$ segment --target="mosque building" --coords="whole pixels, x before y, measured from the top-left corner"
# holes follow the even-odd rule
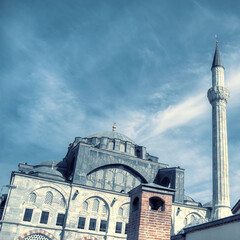
[[[0,239],[21,240],[47,240],[51,239],[62,240],[68,239],[85,240],[122,240],[126,239],[131,240],[156,239],[169,240],[172,236],[180,234],[188,227],[231,216],[229,194],[228,157],[227,143],[226,106],[229,95],[228,91],[224,86],[224,69],[217,44],[212,66],[212,87],[208,92],[208,98],[212,106],[213,166],[213,197],[212,202],[205,205],[195,201],[184,193],[184,169],[180,167],[170,167],[155,156],[151,155],[144,146],[140,146],[127,136],[117,132],[115,124],[112,131],[93,134],[86,137],[78,137],[69,145],[66,155],[62,161],[44,161],[35,166],[20,162],[18,171],[12,172],[7,198],[2,198],[2,209],[0,227]]]

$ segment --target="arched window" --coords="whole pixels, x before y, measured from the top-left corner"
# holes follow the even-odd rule
[[[88,209],[88,202],[86,201],[84,201],[82,205],[82,209],[85,211],[89,210]]]
[[[164,211],[164,202],[161,198],[157,197],[151,197],[149,200],[149,206],[151,210],[159,210]]]
[[[132,210],[133,212],[138,210],[139,206],[139,199],[137,196],[133,201]]]
[[[34,204],[36,201],[36,197],[37,197],[35,193],[31,193],[29,196],[29,202]]]
[[[103,205],[102,209],[102,213],[105,214],[107,214],[107,206],[105,205]]]
[[[194,222],[196,219],[197,218],[193,215],[191,215],[191,222]]]
[[[98,212],[99,208],[99,200],[95,199],[94,199],[92,209],[92,211],[97,212]]]
[[[60,206],[65,207],[65,202],[64,198],[61,198],[60,203],[59,202]]]
[[[120,207],[118,213],[119,216],[123,216],[123,209],[124,208]]]
[[[43,203],[50,205],[52,204],[53,196],[52,192],[48,191],[46,194],[45,198],[45,202]]]
[[[131,205],[127,204],[129,205],[125,205],[124,211],[124,215],[125,217],[129,217],[129,206]]]
[[[168,187],[169,189],[170,185],[170,181],[168,177],[164,177],[160,184],[161,185],[165,187]]]

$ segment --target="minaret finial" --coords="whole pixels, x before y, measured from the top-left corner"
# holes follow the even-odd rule
[[[116,127],[116,123],[115,122],[112,128],[113,130],[111,131],[115,132]]]
[[[215,35],[216,43],[216,47],[218,47],[218,37],[216,33]]]

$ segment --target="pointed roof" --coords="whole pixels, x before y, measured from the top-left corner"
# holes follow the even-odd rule
[[[225,68],[223,66],[221,57],[220,52],[218,48],[218,40],[216,43],[216,47],[214,56],[212,64],[212,66],[211,70],[215,67],[221,67]]]

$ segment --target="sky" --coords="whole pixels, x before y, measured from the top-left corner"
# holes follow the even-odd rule
[[[185,169],[185,194],[202,203],[210,201],[212,197],[211,151],[212,147],[211,132],[211,107],[207,98],[207,91],[211,86],[211,66],[215,48],[215,34],[218,35],[220,51],[225,69],[225,84],[231,93],[227,108],[230,186],[231,203],[232,207],[240,198],[240,187],[239,183],[240,173],[240,99],[240,28],[239,1],[171,0],[130,0],[71,0],[47,1],[35,0],[0,0],[0,139],[1,143],[0,158],[0,186],[8,184],[11,172],[18,170],[18,163],[26,163],[33,165],[45,160],[62,160],[67,152],[68,145],[78,136],[85,137],[96,132],[111,131],[114,121],[117,127],[116,131],[126,135],[140,145],[146,146],[149,153],[159,157],[160,162],[169,164],[170,167],[179,166]]]

